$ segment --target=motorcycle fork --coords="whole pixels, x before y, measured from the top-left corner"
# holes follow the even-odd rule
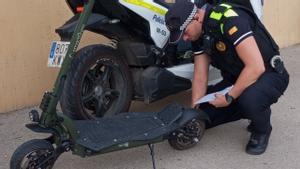
[[[69,135],[73,138],[76,138],[77,135],[73,126],[73,121],[66,116],[62,113],[57,113],[56,108],[64,87],[64,83],[70,68],[71,62],[77,49],[79,44],[86,24],[94,6],[95,0],[84,0],[84,5],[74,32],[71,38],[70,44],[68,50],[64,59],[58,75],[54,84],[53,92],[45,92],[45,93],[41,102],[40,107],[42,111],[41,117],[39,120],[39,126],[45,128],[50,128],[54,129],[59,133],[59,137],[63,137]],[[60,138],[60,140],[62,139],[64,138]]]

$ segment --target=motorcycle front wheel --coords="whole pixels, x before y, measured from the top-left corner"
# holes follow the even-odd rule
[[[128,110],[132,99],[132,80],[129,68],[127,64],[123,62],[122,58],[118,56],[116,51],[109,47],[101,45],[92,45],[83,48],[77,52],[72,61],[70,69],[65,82],[63,92],[60,101],[61,107],[64,113],[75,119],[90,119],[101,118],[101,117],[114,115]]]

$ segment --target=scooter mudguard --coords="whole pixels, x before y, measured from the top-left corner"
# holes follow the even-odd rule
[[[98,152],[102,150],[108,149],[113,146],[117,145],[131,147],[132,142],[144,142],[145,144],[153,142],[159,138],[161,138],[161,141],[168,138],[172,132],[184,126],[188,122],[196,118],[204,118],[196,110],[186,109],[181,106],[177,104],[171,104],[162,111],[161,112],[143,113],[122,113],[118,115],[108,118],[102,118],[97,120],[91,121],[83,120],[75,122],[76,129],[79,134],[78,140],[76,138],[76,143],[89,149]]]
[[[204,121],[205,122],[209,123],[210,121],[209,117],[208,116],[204,111],[200,110],[193,109],[189,108],[191,109],[185,109],[184,112],[183,116],[177,121],[177,122],[179,126],[183,126],[191,120],[191,119],[196,118]]]
[[[26,124],[25,126],[32,131],[36,132],[37,133],[47,133],[55,135],[59,135],[59,134],[55,129],[49,128],[45,128],[41,127],[38,123],[29,123],[31,124]]]

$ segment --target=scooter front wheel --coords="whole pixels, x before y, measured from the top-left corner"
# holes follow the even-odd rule
[[[191,148],[195,146],[201,139],[204,134],[205,130],[205,121],[198,119],[193,119],[193,120],[189,122],[183,127],[172,133],[172,135],[170,139],[168,139],[170,145],[175,149],[179,150],[183,150]]]
[[[54,164],[56,159],[54,153],[54,148],[51,143],[45,140],[38,139],[34,139],[24,143],[16,149],[10,160],[10,169],[50,169],[52,168]]]

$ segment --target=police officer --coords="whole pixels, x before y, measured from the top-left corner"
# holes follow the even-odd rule
[[[272,128],[270,120],[271,111],[270,106],[275,103],[287,88],[289,81],[289,76],[279,55],[279,48],[265,28],[253,12],[241,6],[225,3],[214,6],[207,4],[202,4],[199,10],[194,3],[184,1],[177,1],[169,10],[166,15],[166,24],[171,33],[169,39],[171,44],[175,44],[182,38],[186,41],[192,41],[194,53],[194,75],[192,89],[192,107],[197,106],[208,114],[211,122],[207,124],[207,128],[234,121],[244,118],[252,121],[248,128],[251,135],[245,151],[249,154],[256,155],[264,153],[267,147]],[[208,81],[208,72],[210,63],[221,71],[223,80],[215,85],[207,87]],[[233,85],[231,89],[226,95],[216,94],[215,100],[208,103],[197,105],[195,103],[198,99],[209,93],[218,91]]]

